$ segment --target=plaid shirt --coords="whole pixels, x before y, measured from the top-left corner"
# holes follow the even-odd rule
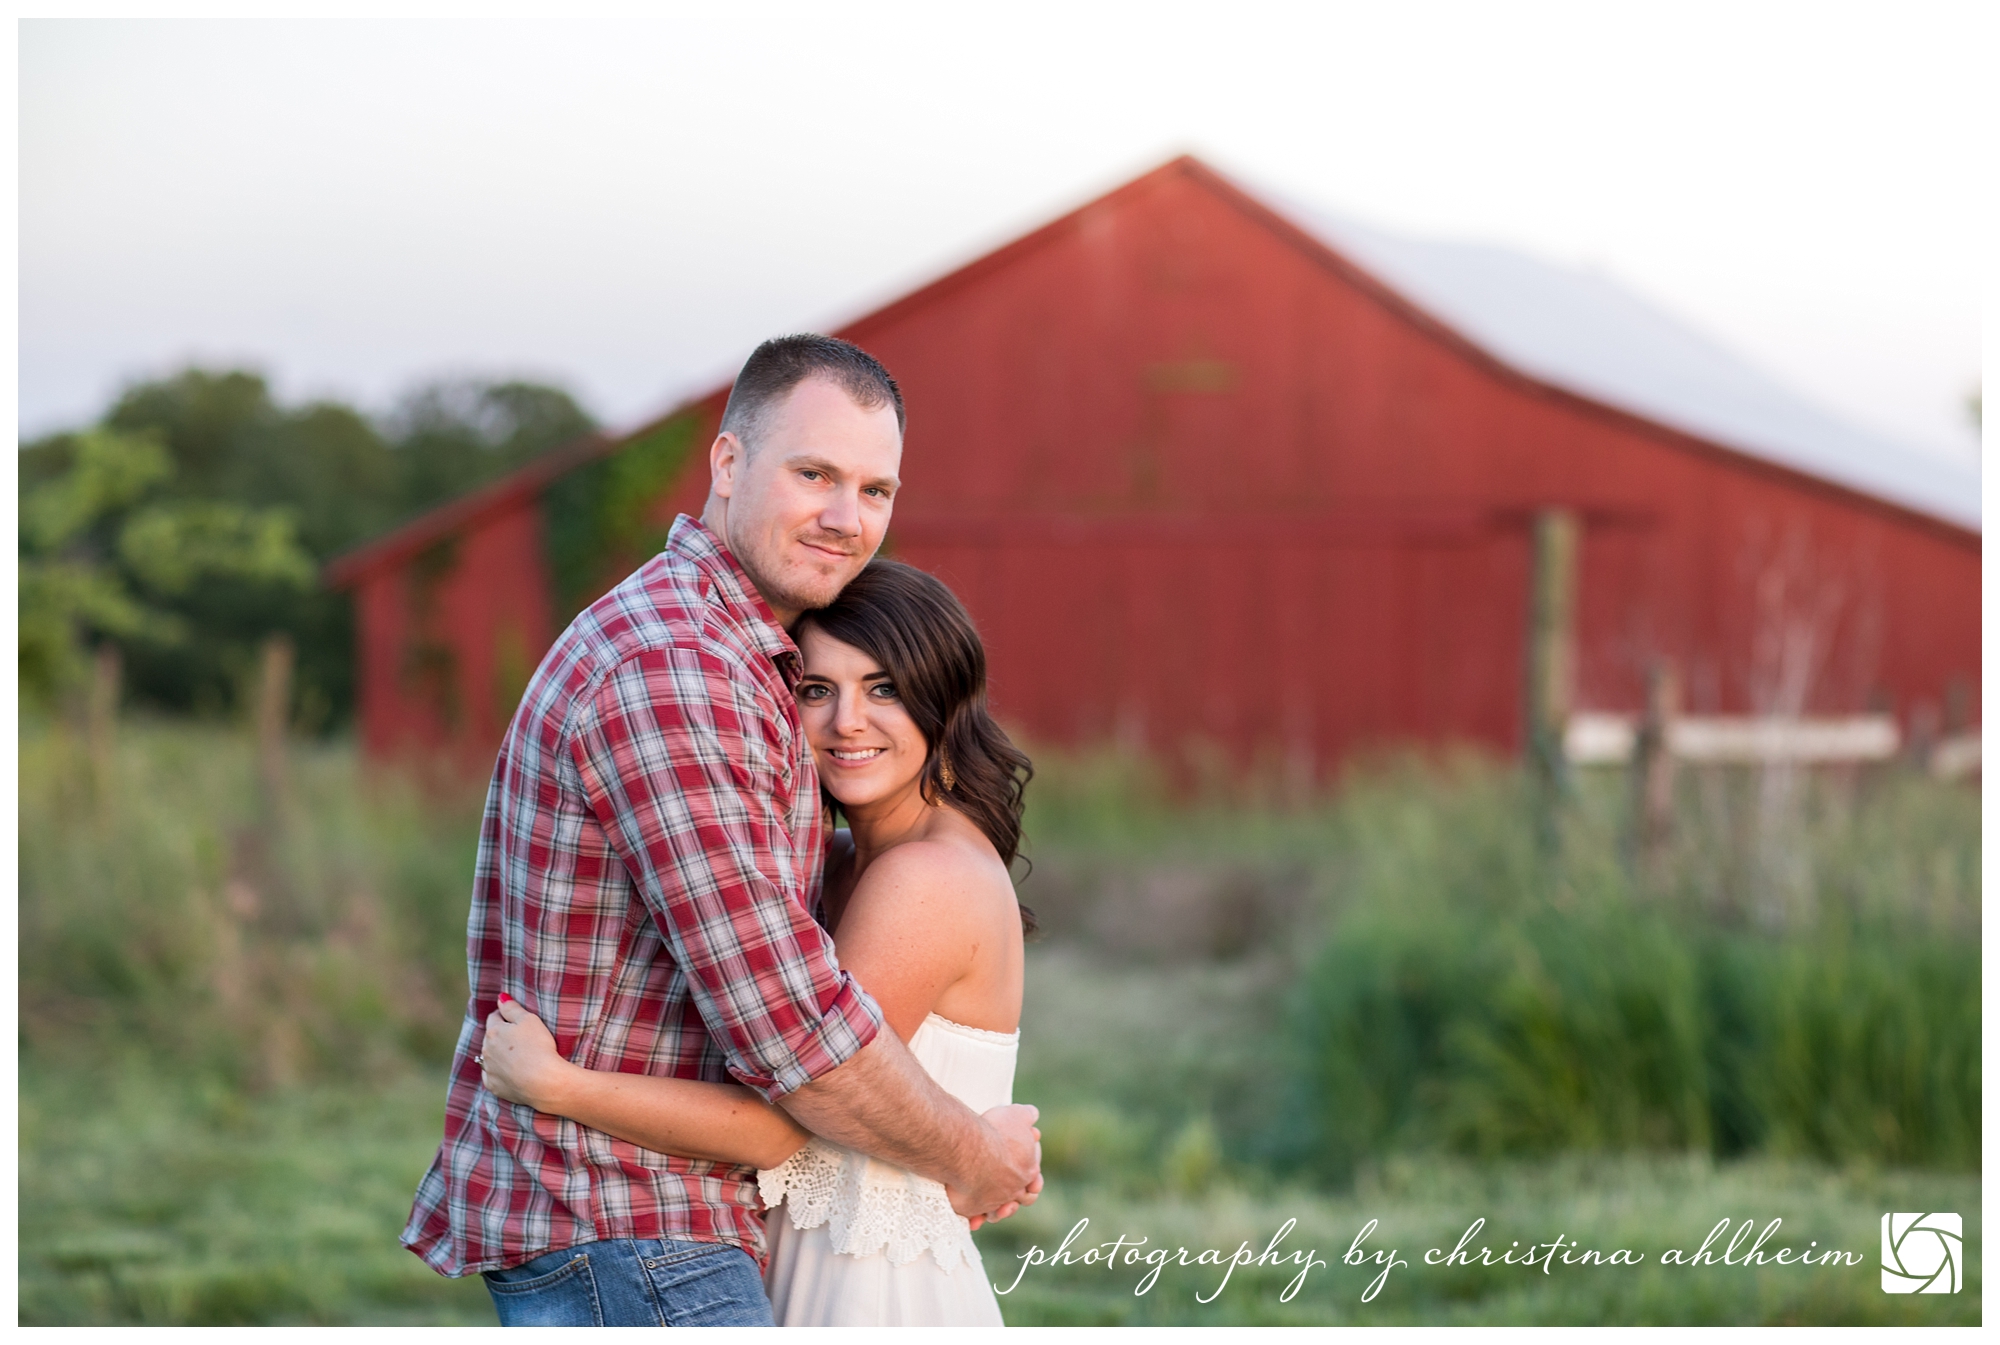
[[[763,1233],[752,1169],[669,1156],[497,1097],[479,1087],[484,1021],[503,989],[545,1020],[564,1056],[587,1068],[715,1081],[734,1078],[773,1100],[849,1060],[881,1029],[880,1009],[836,963],[831,942],[814,918],[824,840],[817,777],[792,698],[798,653],[735,561],[705,526],[682,515],[662,552],[579,616],[542,661],[504,740],[486,799],[468,927],[469,999],[453,1065],[442,1146],[420,1185],[403,1242],[445,1276],[505,1268],[557,1249],[599,1239],[671,1237],[736,1244],[762,1259]]]

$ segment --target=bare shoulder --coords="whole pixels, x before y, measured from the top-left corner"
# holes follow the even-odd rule
[[[999,857],[982,836],[975,845],[959,837],[947,835],[902,843],[869,865],[859,886],[872,891],[926,891],[974,897],[998,887],[999,891],[1013,892]]]
[[[934,818],[921,836],[881,853],[863,872],[836,934],[843,962],[869,988],[899,1032],[914,1033],[930,1012],[954,1021],[999,1032],[1012,1031],[1019,1018],[1022,971],[1022,927],[1010,877],[990,842],[970,823],[956,814]]]
[[[904,843],[884,853],[870,865],[855,888],[854,900],[879,908],[948,905],[966,911],[1013,911],[1014,897],[1010,876],[989,843],[981,835],[962,836],[953,831]]]

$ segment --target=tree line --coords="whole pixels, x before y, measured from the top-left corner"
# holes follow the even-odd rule
[[[259,372],[195,368],[127,387],[95,423],[27,443],[20,452],[20,667],[24,699],[51,708],[79,691],[95,650],[117,651],[127,701],[169,713],[218,714],[233,710],[245,693],[260,643],[273,634],[289,635],[297,652],[295,715],[302,728],[327,732],[350,720],[354,694],[354,633],[350,598],[320,585],[319,566],[332,557],[597,427],[588,412],[565,389],[533,382],[457,379],[421,385],[378,418],[334,399],[282,405]]]

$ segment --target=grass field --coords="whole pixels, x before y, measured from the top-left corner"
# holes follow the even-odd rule
[[[1045,946],[1032,951],[1018,1097],[1042,1105],[1050,1191],[1034,1208],[979,1235],[989,1275],[1003,1286],[1022,1277],[1002,1306],[1009,1324],[1978,1324],[1979,1176],[1753,1157],[1726,1162],[1685,1154],[1574,1154],[1481,1162],[1435,1153],[1398,1154],[1365,1167],[1345,1191],[1287,1180],[1267,1164],[1239,1161],[1206,1118],[1287,1106],[1265,1043],[1285,998],[1273,961],[1192,970],[1109,962],[1081,949]],[[1091,1221],[1070,1251],[1143,1236],[1149,1248],[1262,1252],[1288,1219],[1299,1221],[1278,1252],[1315,1247],[1320,1260],[1288,1303],[1279,1300],[1302,1266],[1236,1272],[1219,1295],[1217,1267],[1165,1266],[1146,1295],[1135,1294],[1147,1266],[1021,1266],[1028,1247],[1052,1254],[1082,1218]],[[1885,1211],[1922,1209],[1964,1214],[1968,1272],[1960,1295],[1886,1296],[1878,1286],[1879,1220]],[[1660,1266],[1658,1254],[1676,1246],[1691,1254],[1720,1219],[1783,1222],[1764,1250],[1838,1247],[1861,1256],[1860,1265],[1824,1269]],[[1499,1254],[1564,1237],[1607,1254],[1624,1246],[1647,1256],[1638,1267],[1425,1267],[1423,1250],[1448,1254],[1473,1220],[1487,1220],[1475,1242]],[[1394,1248],[1402,1261],[1369,1303],[1360,1300],[1383,1267],[1341,1263],[1368,1221],[1379,1221],[1363,1253]]]
[[[1042,1103],[1050,1137],[1051,1187],[1040,1205],[979,1235],[990,1277],[1007,1286],[1030,1245],[1052,1254],[1079,1218],[1091,1221],[1071,1252],[1119,1237],[1228,1255],[1246,1240],[1260,1253],[1287,1219],[1298,1220],[1280,1252],[1313,1248],[1319,1260],[1289,1303],[1279,1301],[1296,1269],[1237,1272],[1219,1296],[1214,1266],[1164,1267],[1148,1294],[1134,1294],[1146,1267],[1032,1266],[1002,1305],[1010,1324],[1715,1323],[1976,1323],[1981,1319],[1979,1178],[1754,1158],[1720,1165],[1702,1157],[1608,1156],[1488,1163],[1433,1157],[1389,1159],[1342,1193],[1287,1183],[1231,1158],[1196,1128],[1164,1126],[1156,1091],[1162,1077],[1206,1100],[1258,1071],[1256,1051],[1208,1052],[1254,1022],[1268,993],[1255,975],[1193,977],[1095,962],[1069,949],[1036,949],[1019,1096]],[[21,1076],[21,1322],[28,1324],[488,1324],[493,1312],[478,1282],[443,1281],[395,1243],[414,1186],[438,1139],[443,1089],[434,1071],[365,1084],[314,1083],[253,1095],[196,1086],[137,1057],[120,1067],[30,1062]],[[1948,1209],[1965,1214],[1970,1273],[1958,1296],[1892,1297],[1880,1292],[1874,1252],[1880,1214],[1891,1209]],[[1854,1268],[1660,1267],[1657,1253],[1674,1245],[1691,1251],[1721,1218],[1785,1221],[1766,1249],[1815,1243],[1861,1253]],[[1638,1268],[1425,1268],[1422,1249],[1449,1251],[1474,1218],[1488,1222],[1474,1246],[1545,1243],[1560,1234],[1606,1253],[1623,1245],[1648,1254]],[[1359,1301],[1381,1268],[1340,1264],[1354,1237],[1371,1218],[1380,1221],[1365,1250],[1394,1248],[1402,1261],[1370,1303]],[[1152,1050],[1160,1012],[1182,1014],[1214,1035],[1176,1037],[1179,1058]]]
[[[396,1243],[414,1188],[442,1133],[443,1090],[431,1072],[357,1085],[302,1085],[252,1096],[196,1085],[136,1058],[121,1067],[25,1064],[21,1082],[20,1311],[22,1324],[491,1324],[496,1318],[479,1281],[444,1281]]]
[[[1384,767],[1328,803],[1168,801],[1126,762],[1049,760],[1029,824],[1037,871],[1022,888],[1052,933],[1032,949],[1018,1097],[1042,1106],[1049,1194],[1028,1212],[979,1234],[990,1274],[1003,1284],[1087,1217],[1072,1254],[1118,1237],[1225,1256],[1297,1219],[1283,1246],[1325,1261],[1283,1302],[1294,1268],[1238,1271],[1215,1299],[1217,1267],[1167,1266],[1146,1294],[1133,1293],[1145,1268],[1035,1264],[1002,1303],[1010,1323],[1978,1323],[1978,797],[1897,776],[1862,781],[1782,821],[1796,853],[1780,918],[1757,874],[1770,841],[1712,781],[1668,868],[1636,889],[1616,861],[1615,790],[1578,796],[1560,870],[1537,866],[1511,777],[1481,765]],[[443,1051],[455,1030],[474,801],[361,774],[343,744],[299,747],[285,798],[260,791],[244,737],[215,726],[134,723],[107,758],[51,724],[23,726],[20,1320],[25,1324],[482,1323],[493,1317],[481,1286],[440,1280],[395,1242],[441,1128]],[[1969,1270],[1957,1296],[1885,1296],[1875,1266],[1881,1214],[1921,1208],[1965,1216]],[[1766,1245],[1859,1253],[1853,1267],[1663,1266],[1662,1250],[1693,1250],[1722,1218],[1783,1223]],[[1644,1254],[1638,1266],[1425,1267],[1483,1217],[1475,1248],[1549,1243]],[[1407,1260],[1363,1303],[1380,1267],[1341,1263],[1370,1219],[1366,1246]]]

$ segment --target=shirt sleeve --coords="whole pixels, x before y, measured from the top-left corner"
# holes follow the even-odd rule
[[[800,847],[818,847],[819,836],[794,836],[782,800],[795,784],[774,721],[783,712],[765,688],[707,648],[669,647],[632,655],[611,674],[580,715],[570,747],[590,807],[626,866],[690,987],[693,1001],[734,1077],[772,1101],[837,1067],[871,1041],[883,1024],[879,1007],[836,962],[831,941],[814,919],[798,876],[813,869]]]

